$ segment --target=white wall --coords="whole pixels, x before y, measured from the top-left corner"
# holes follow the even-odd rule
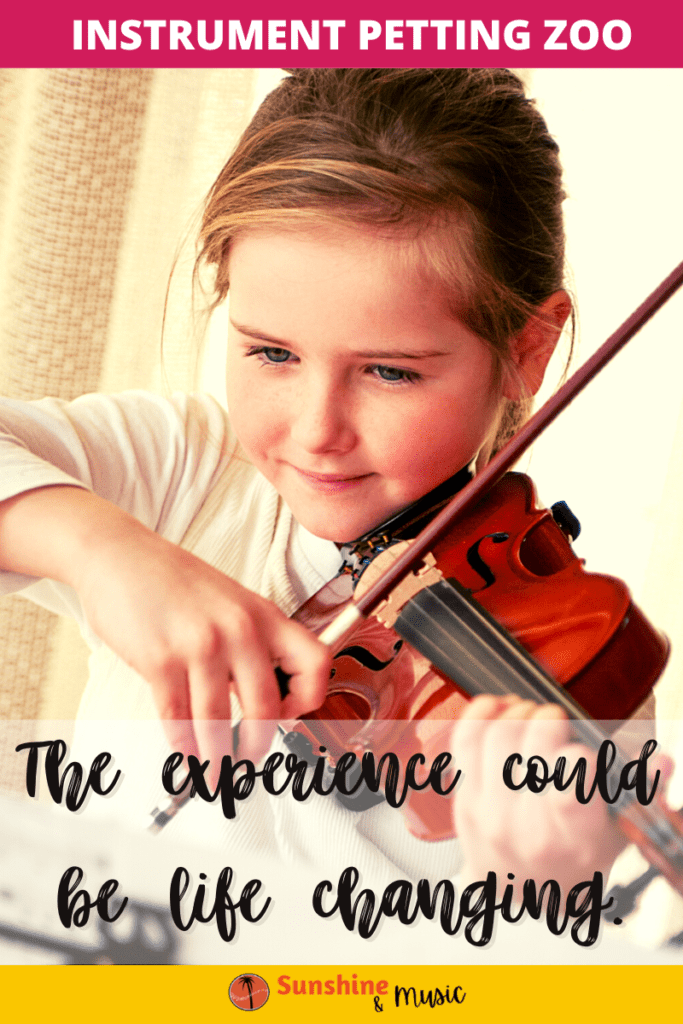
[[[683,700],[678,695],[682,661],[676,649],[683,646],[683,544],[678,536],[683,496],[683,437],[681,433],[683,393],[683,294],[677,295],[537,444],[528,469],[539,482],[544,502],[565,498],[582,521],[585,530],[576,547],[590,569],[623,577],[654,622],[666,630],[675,646],[663,689],[660,710],[665,716],[683,717]],[[680,124],[683,70],[550,70],[534,71],[531,86],[561,147],[569,196],[566,206],[569,266],[573,275],[580,321],[577,364],[582,363],[683,257],[683,204],[681,196],[683,153]]]

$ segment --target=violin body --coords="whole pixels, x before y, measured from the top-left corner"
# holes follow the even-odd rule
[[[452,534],[436,545],[433,552],[444,577],[455,577],[568,692],[595,720],[627,720],[647,698],[667,662],[669,641],[649,623],[632,601],[625,582],[610,576],[587,572],[549,510],[537,508],[533,482],[523,474],[509,473],[490,491],[471,516],[456,525]],[[488,581],[471,565],[473,545],[491,576]],[[508,540],[496,542],[490,535],[508,534]]]
[[[435,567],[423,575],[426,587],[434,577],[457,581],[593,718],[618,723],[630,717],[649,695],[666,662],[670,645],[632,602],[626,585],[617,578],[586,572],[550,511],[537,507],[534,485],[524,474],[508,473],[432,549]],[[403,764],[415,753],[423,753],[428,767],[435,755],[449,748],[451,727],[472,695],[462,684],[456,665],[448,676],[382,622],[382,605],[334,653],[328,696],[322,707],[295,726],[316,744],[325,746],[334,760],[346,751],[397,754]],[[405,806],[408,825],[414,834],[429,841],[454,836],[448,802],[430,790],[413,793]],[[319,631],[339,612],[340,604],[350,593],[349,577],[339,577],[306,603],[295,618]],[[390,547],[362,574],[359,589],[366,583],[366,575],[381,573],[394,552]]]

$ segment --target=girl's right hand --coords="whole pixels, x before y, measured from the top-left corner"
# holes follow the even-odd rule
[[[172,749],[210,759],[217,769],[223,754],[232,752],[230,692],[237,695],[244,715],[239,729],[239,755],[256,761],[267,751],[277,720],[294,718],[319,706],[324,701],[329,673],[330,652],[308,630],[285,616],[274,604],[249,591],[197,557],[161,537],[101,498],[73,487],[35,490],[3,504],[13,506],[0,520],[0,564],[15,571],[56,578],[75,587],[91,628],[111,649],[148,682]],[[282,700],[273,666],[278,665],[289,677],[289,694]]]
[[[156,706],[172,748],[220,763],[220,755],[232,752],[230,692],[237,695],[244,715],[239,730],[239,755],[256,761],[268,750],[276,721],[294,718],[319,706],[324,700],[329,672],[329,652],[308,630],[287,618],[274,604],[249,591],[197,557],[152,533],[136,531],[136,537],[104,544],[92,553],[81,575],[79,592],[88,620],[99,637],[150,684]],[[282,700],[274,671],[276,664],[289,676],[289,694]]]

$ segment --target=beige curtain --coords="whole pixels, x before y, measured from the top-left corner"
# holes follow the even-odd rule
[[[97,70],[3,70],[0,75],[0,392],[23,400],[52,395],[69,399],[88,391],[190,386],[193,363],[193,328],[189,284],[192,250],[190,242],[180,256],[174,277],[164,342],[164,373],[160,368],[162,315],[168,280],[179,239],[190,236],[203,196],[249,117],[256,73],[244,70],[170,71],[105,69]],[[72,718],[85,678],[85,650],[72,624],[54,617],[18,597],[0,603],[0,719]]]

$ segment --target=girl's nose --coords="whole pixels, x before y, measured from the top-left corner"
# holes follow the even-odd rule
[[[329,452],[345,452],[351,450],[355,443],[355,431],[351,422],[350,411],[340,390],[313,383],[303,394],[299,394],[296,408],[292,410],[291,433],[292,439],[304,450],[314,454]]]

